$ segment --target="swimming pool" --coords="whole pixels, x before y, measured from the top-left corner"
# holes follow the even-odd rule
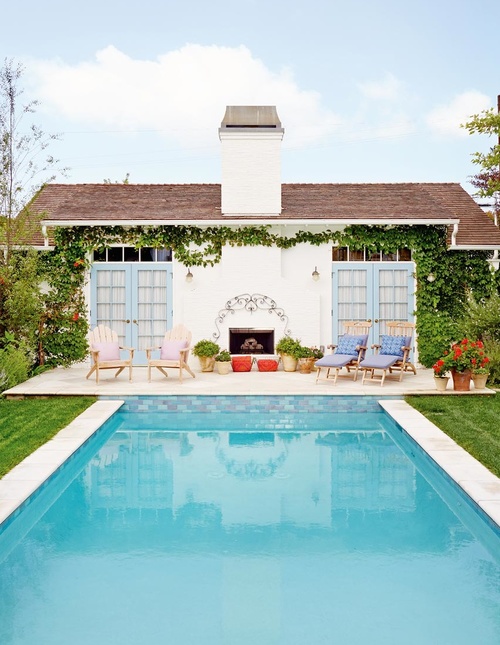
[[[0,640],[1,644],[68,643],[277,644],[361,643],[456,644],[500,643],[500,539],[477,510],[370,399],[315,397],[139,397],[128,399],[124,409],[103,427],[0,534]]]

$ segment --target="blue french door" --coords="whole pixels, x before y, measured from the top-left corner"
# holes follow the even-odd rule
[[[134,364],[146,364],[145,348],[160,345],[166,330],[172,326],[172,263],[139,264],[113,263],[95,263],[91,271],[91,327],[102,323],[117,332],[121,346],[135,347]]]
[[[332,299],[333,343],[343,331],[343,322],[351,320],[371,320],[372,325],[369,343],[377,343],[381,334],[387,333],[386,323],[390,321],[413,321],[414,303],[414,265],[410,262],[387,263],[353,262],[333,262],[332,267],[332,282],[333,290]]]

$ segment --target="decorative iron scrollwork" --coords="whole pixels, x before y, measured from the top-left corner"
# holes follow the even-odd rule
[[[258,310],[266,310],[270,314],[275,314],[284,325],[285,328],[283,333],[287,336],[291,335],[291,330],[287,329],[288,323],[288,317],[282,308],[278,306],[275,300],[266,295],[257,293],[251,294],[245,293],[236,296],[227,301],[224,308],[219,311],[215,320],[216,330],[212,336],[216,342],[220,337],[221,333],[219,325],[223,324],[225,319],[228,314],[233,314],[238,310],[245,310],[251,313]]]

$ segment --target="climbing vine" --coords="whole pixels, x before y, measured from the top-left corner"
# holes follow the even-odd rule
[[[318,232],[300,230],[290,235],[283,235],[271,226],[209,227],[168,225],[164,226],[110,227],[74,227],[57,229],[55,233],[56,249],[48,259],[53,273],[53,284],[60,313],[71,331],[68,342],[73,343],[71,356],[77,356],[85,344],[84,339],[86,331],[83,291],[85,268],[89,267],[89,256],[94,250],[101,251],[117,243],[134,247],[171,248],[178,261],[186,266],[212,267],[221,261],[223,246],[260,246],[290,249],[299,244],[348,246],[352,249],[363,249],[390,253],[402,248],[412,249],[417,287],[416,293],[417,331],[419,342],[419,360],[428,367],[442,354],[443,348],[456,338],[458,323],[470,292],[477,298],[487,297],[500,281],[490,270],[486,251],[447,251],[446,226],[348,226],[342,231],[325,230]],[[55,355],[60,356],[64,348],[59,348]]]

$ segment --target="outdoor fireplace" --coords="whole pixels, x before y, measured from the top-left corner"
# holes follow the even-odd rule
[[[274,329],[242,328],[229,328],[229,352],[232,354],[274,354]]]

